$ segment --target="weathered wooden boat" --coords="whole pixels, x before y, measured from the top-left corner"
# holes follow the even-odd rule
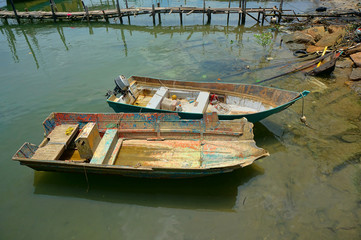
[[[198,177],[229,172],[251,164],[257,159],[269,155],[267,151],[256,146],[253,137],[252,124],[244,118],[230,121],[219,121],[217,113],[205,114],[204,119],[190,120],[180,119],[177,114],[147,113],[111,113],[107,114],[85,113],[53,113],[42,123],[45,131],[43,142],[38,146],[27,142],[14,154],[13,159],[36,170],[108,174],[116,174],[126,176],[156,178],[185,178]]]
[[[300,99],[309,94],[309,91],[295,92],[256,85],[244,84],[191,82],[171,80],[164,80],[152,78],[133,76],[127,79],[122,75],[115,79],[116,86],[114,91],[108,91],[107,96],[107,102],[112,109],[116,112],[154,112],[177,113],[181,118],[190,119],[197,119],[202,118],[204,113],[211,112],[216,112],[221,120],[230,120],[245,117],[251,122],[257,122],[271,115],[279,112],[287,108]]]
[[[332,52],[327,54],[329,55],[327,57],[320,62],[322,64],[318,65],[320,63],[315,64],[305,70],[307,75],[318,76],[324,75],[328,75],[334,71],[337,59],[338,59],[342,52]]]

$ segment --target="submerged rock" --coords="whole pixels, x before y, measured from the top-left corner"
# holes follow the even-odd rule
[[[304,44],[293,43],[289,43],[288,45],[287,43],[287,47],[292,51],[302,50],[306,50],[306,45]]]
[[[361,80],[361,68],[354,68],[351,73],[350,78],[350,80],[355,81]]]
[[[342,60],[338,60],[336,64],[336,67],[341,68],[351,68],[354,64],[354,63],[350,58],[346,58]]]
[[[297,32],[283,36],[282,38],[285,43],[290,43],[307,44],[314,44],[315,42],[312,36],[309,34],[298,31],[299,32]]]

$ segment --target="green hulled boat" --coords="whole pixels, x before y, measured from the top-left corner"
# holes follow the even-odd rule
[[[116,112],[148,112],[177,113],[181,118],[190,119],[197,119],[202,118],[204,113],[211,112],[216,112],[221,120],[231,120],[245,117],[251,122],[257,122],[271,115],[279,112],[287,108],[300,99],[308,95],[310,91],[297,92],[262,86],[249,84],[238,84],[211,82],[213,83],[169,80],[164,80],[153,78],[134,76],[127,79],[122,75],[115,79],[116,86],[114,91],[108,91],[107,96],[107,101],[109,105]]]

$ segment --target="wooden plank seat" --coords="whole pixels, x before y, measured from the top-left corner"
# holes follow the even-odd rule
[[[32,159],[45,160],[58,160],[70,142],[74,137],[78,131],[79,124],[63,124],[62,125],[56,126],[48,136],[47,135],[48,143],[43,147],[39,147],[36,151],[32,157]]]
[[[109,160],[111,157],[113,151],[118,141],[117,129],[107,129],[96,149],[91,160],[90,161],[91,164],[108,164]]]
[[[208,106],[209,101],[209,97],[210,93],[209,92],[205,92],[201,91],[198,96],[191,111],[191,112],[196,113],[200,113],[204,114]]]
[[[148,108],[159,109],[162,101],[168,92],[168,88],[164,87],[160,87],[153,96],[151,100],[149,102],[146,107]]]

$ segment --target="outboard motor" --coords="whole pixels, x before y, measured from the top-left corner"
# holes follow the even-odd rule
[[[136,99],[135,97],[129,88],[129,83],[125,76],[123,75],[119,75],[118,77],[114,79],[116,86],[113,91],[108,90],[108,91],[105,96],[108,98],[112,95],[116,95],[120,94],[124,96],[125,95],[129,92],[131,96],[135,99]]]
[[[123,75],[119,75],[118,77],[114,79],[116,86],[113,91],[113,94],[116,95],[120,93],[123,95],[126,93],[127,93],[129,87],[129,83],[125,76]]]

